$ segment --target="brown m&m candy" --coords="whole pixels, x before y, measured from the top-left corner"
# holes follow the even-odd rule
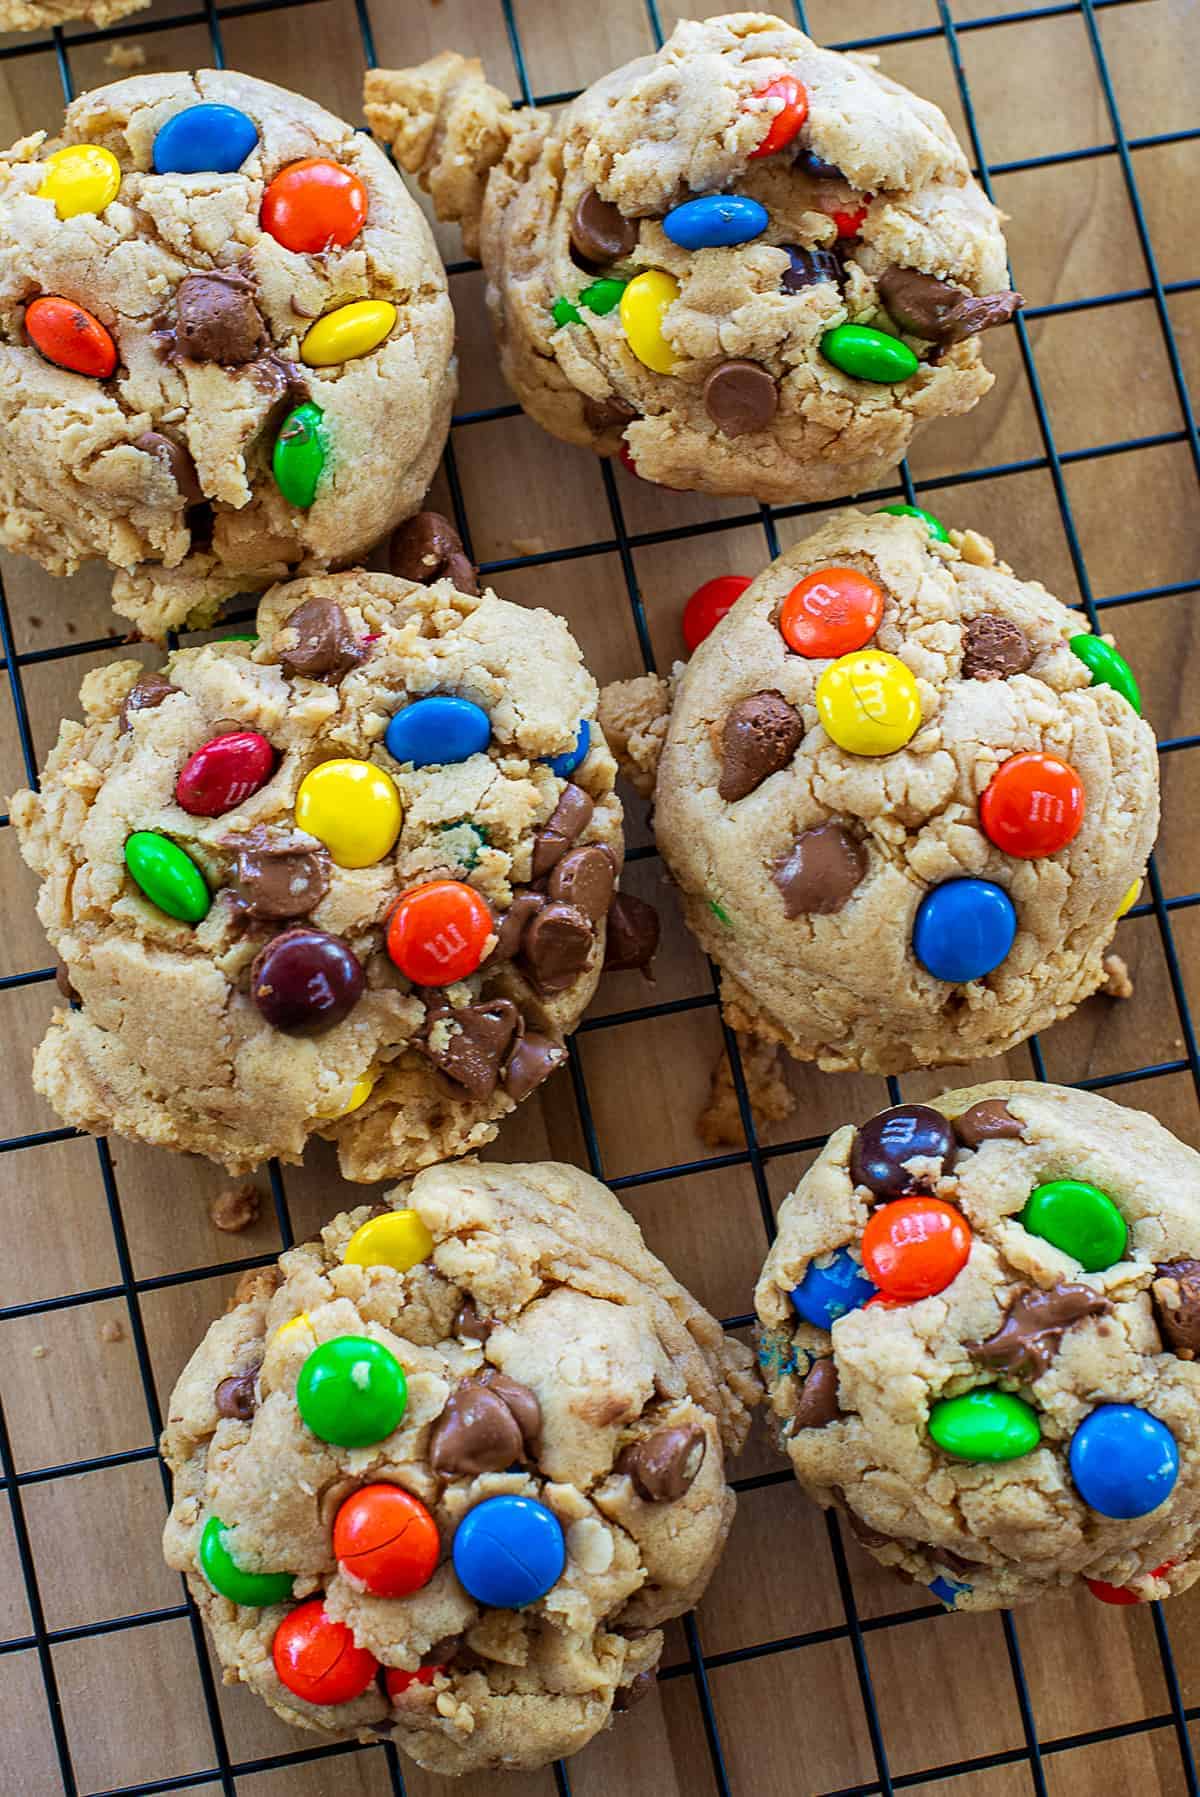
[[[351,948],[342,938],[320,930],[296,926],[273,939],[257,956],[251,968],[250,988],[252,998],[267,1022],[283,1032],[295,1034],[317,1034],[341,1022],[357,1003],[365,988],[364,970]]]
[[[879,1200],[892,1200],[918,1189],[929,1189],[938,1173],[950,1170],[957,1152],[953,1132],[947,1118],[931,1107],[920,1104],[888,1108],[867,1121],[856,1132],[848,1166],[854,1184],[864,1186]],[[936,1171],[928,1167],[911,1172],[907,1163],[917,1160],[936,1163]]]

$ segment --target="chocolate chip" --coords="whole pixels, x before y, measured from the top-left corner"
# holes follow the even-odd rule
[[[71,982],[68,968],[60,958],[55,964],[55,983],[60,993],[69,1003],[76,1004],[81,1002],[78,993]]]
[[[589,187],[579,198],[571,220],[570,237],[572,245],[586,263],[596,266],[605,266],[617,260],[630,256],[637,245],[639,232],[638,221],[624,216],[616,205],[601,198],[594,188]]]
[[[720,798],[730,803],[749,795],[770,775],[787,765],[803,737],[803,723],[795,709],[776,690],[764,690],[753,694],[735,704],[726,717],[722,731],[721,748],[722,760],[718,788]]]
[[[649,1696],[656,1686],[657,1678],[655,1669],[647,1669],[637,1674],[629,1684],[618,1686],[613,1697],[613,1711],[617,1713],[627,1712]]]
[[[457,591],[474,597],[479,591],[477,570],[466,554],[461,537],[450,520],[435,511],[420,511],[393,532],[389,548],[389,565],[392,575],[420,584],[428,585],[441,578],[449,578]]]
[[[707,1441],[703,1430],[697,1423],[663,1428],[626,1446],[616,1459],[614,1471],[628,1475],[640,1496],[647,1502],[674,1501],[685,1495],[696,1478],[705,1457]]]
[[[660,929],[658,913],[653,906],[635,895],[618,892],[613,901],[607,920],[604,966],[605,971],[647,970],[658,948]]]
[[[1021,1380],[1034,1380],[1046,1372],[1059,1350],[1063,1333],[1074,1323],[1085,1318],[1108,1313],[1114,1308],[1108,1299],[1085,1284],[1058,1283],[1049,1292],[1027,1287],[1013,1299],[1001,1328],[984,1342],[966,1342],[967,1351],[982,1365]]]
[[[777,865],[772,878],[782,894],[785,914],[790,918],[806,914],[828,915],[839,911],[865,876],[868,863],[866,848],[847,829],[835,823],[826,823],[804,833],[798,838],[792,852]]]
[[[254,297],[254,286],[245,276],[234,271],[189,274],[180,282],[176,294],[175,342],[179,353],[197,361],[236,366],[251,361],[265,344],[267,333]]]
[[[935,1161],[944,1173],[952,1167],[957,1153],[953,1132],[947,1119],[932,1107],[916,1104],[885,1109],[864,1123],[856,1132],[849,1160],[849,1173],[854,1184],[864,1186],[878,1199],[891,1200],[917,1189],[928,1189],[934,1177],[925,1171],[914,1175],[905,1164],[914,1159]]]
[[[596,934],[588,917],[571,905],[553,902],[543,907],[530,922],[522,940],[522,957],[534,983],[544,993],[564,990],[572,984],[588,965]]]
[[[616,395],[609,396],[600,401],[585,395],[582,401],[584,419],[589,428],[597,432],[602,432],[630,422],[639,416],[636,408]]]
[[[570,905],[581,911],[596,925],[605,918],[613,901],[616,879],[614,857],[606,847],[592,844],[568,852],[552,871],[548,883],[549,899]]]
[[[536,1032],[526,1031],[515,1045],[504,1070],[504,1085],[509,1097],[519,1103],[567,1061],[567,1050],[562,1043]]]
[[[569,783],[563,791],[554,810],[534,841],[532,855],[532,875],[536,880],[549,873],[588,825],[594,812],[594,802],[582,788]]]
[[[498,1084],[500,1066],[521,1023],[520,1012],[511,1000],[499,998],[455,1010],[443,1002],[428,1005],[423,1033],[412,1044],[446,1075],[477,1099],[488,1096]]]
[[[134,447],[154,457],[174,482],[186,506],[192,506],[203,501],[204,495],[192,456],[184,445],[162,432],[148,431],[135,438]]]
[[[486,1342],[496,1324],[491,1318],[481,1316],[473,1299],[469,1295],[463,1301],[455,1315],[452,1325],[452,1330],[455,1335],[479,1342]]]
[[[1183,1358],[1192,1359],[1200,1348],[1200,1261],[1188,1257],[1156,1266],[1156,1279],[1152,1288],[1153,1305],[1161,1332],[1170,1347]]]
[[[172,694],[182,690],[173,684],[160,673],[151,671],[141,676],[125,696],[119,712],[119,731],[124,734],[130,730],[132,717],[135,713],[155,708]]]
[[[994,326],[1008,322],[1024,302],[1022,296],[1008,289],[987,296],[974,296],[967,290],[914,269],[892,266],[878,279],[879,296],[890,317],[903,331],[927,341],[949,345]]]
[[[287,834],[274,837],[265,826],[257,826],[238,840],[234,892],[248,915],[261,919],[282,920],[308,915],[329,891],[331,862],[327,849],[308,838]]]
[[[290,613],[282,629],[291,638],[291,646],[277,652],[280,665],[289,676],[320,679],[335,683],[364,659],[364,650],[356,640],[344,611],[335,600],[320,597],[306,601]]]
[[[804,1381],[797,1404],[794,1419],[794,1429],[822,1428],[843,1415],[839,1402],[838,1373],[832,1357],[823,1357],[814,1362]]]
[[[953,1121],[952,1127],[959,1142],[966,1148],[974,1150],[985,1140],[998,1139],[1018,1139],[1022,1137],[1023,1123],[1008,1110],[1004,1099],[989,1099],[975,1104]]]
[[[830,282],[841,288],[845,280],[845,270],[842,258],[835,250],[815,248],[808,249],[792,245],[780,245],[789,255],[791,267],[782,275],[781,288],[784,292],[795,293],[822,282]]]
[[[451,1395],[429,1436],[428,1457],[432,1470],[441,1477],[473,1476],[486,1472],[498,1472],[535,1454],[541,1430],[541,1413],[537,1396],[527,1387],[490,1368],[480,1376],[463,1381]]]
[[[547,903],[544,894],[528,889],[516,891],[509,907],[496,921],[497,941],[489,957],[489,963],[512,960],[519,951],[524,931],[531,918]]]
[[[253,961],[250,980],[251,997],[270,1026],[290,1034],[313,1035],[333,1027],[350,1013],[366,986],[363,969],[352,949],[341,937],[319,930],[297,926],[272,939]]]
[[[251,1420],[258,1406],[256,1383],[258,1368],[254,1367],[240,1374],[227,1377],[217,1384],[214,1394],[214,1400],[217,1411],[221,1417],[247,1421]]]
[[[1003,678],[1026,670],[1033,661],[1033,650],[1024,633],[1014,622],[1000,615],[988,613],[970,619],[964,629],[961,674],[963,679],[989,680]]]
[[[753,361],[738,358],[730,360],[718,366],[706,380],[703,397],[708,416],[724,436],[731,438],[767,430],[774,418],[778,405],[778,392],[774,378],[769,371]]]

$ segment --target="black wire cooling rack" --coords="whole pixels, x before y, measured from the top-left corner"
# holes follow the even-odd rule
[[[948,488],[1037,470],[1049,473],[1084,612],[1095,630],[1103,610],[1195,592],[1200,577],[1095,599],[1064,478],[1066,466],[1165,445],[1186,444],[1200,482],[1200,437],[1167,304],[1168,296],[1200,290],[1200,278],[1165,283],[1156,261],[1131,152],[1200,139],[1200,127],[1130,138],[1124,127],[1096,15],[1132,0],[1072,0],[956,21],[946,0],[936,0],[938,24],[839,43],[834,48],[871,50],[932,39],[944,40],[965,116],[975,170],[990,196],[993,176],[1098,158],[1117,157],[1144,263],[1144,284],[1023,310],[1014,321],[1017,341],[1043,451],[1035,456],[914,482],[905,463],[896,484],[859,497],[917,502],[923,487]],[[402,1762],[394,1746],[325,1745],[243,1760],[231,1756],[199,1618],[190,1600],[72,1628],[48,1629],[22,1496],[30,1486],[155,1458],[162,1422],[142,1308],[142,1295],[271,1263],[274,1253],[137,1279],[108,1144],[95,1143],[120,1276],[113,1284],[0,1309],[0,1323],[105,1300],[125,1300],[151,1440],[143,1447],[17,1472],[8,1428],[0,1409],[0,1484],[7,1494],[32,1631],[0,1642],[0,1656],[35,1650],[44,1688],[47,1721],[65,1797],[79,1793],[52,1650],[62,1643],[188,1619],[211,1733],[212,1763],[201,1770],[115,1787],[88,1797],[132,1797],[209,1785],[233,1797],[252,1775],[360,1753],[382,1754],[394,1794],[406,1792]],[[927,1603],[863,1620],[859,1616],[837,1517],[825,1518],[844,1620],[834,1626],[705,1655],[694,1614],[683,1619],[686,1658],[661,1670],[661,1679],[693,1681],[717,1790],[724,1797],[734,1794],[709,1683],[711,1669],[838,1640],[851,1648],[875,1776],[824,1797],[863,1797],[1023,1764],[1033,1794],[1048,1797],[1046,1761],[1067,1751],[1157,1731],[1174,1732],[1184,1789],[1199,1790],[1188,1725],[1200,1720],[1200,1706],[1185,1707],[1168,1623],[1159,1603],[1150,1606],[1162,1677],[1163,1708],[1135,1721],[1040,1738],[1012,1615],[1001,1618],[1024,1742],[1019,1747],[894,1775],[872,1681],[867,1645],[872,1632],[922,1622],[943,1612]],[[1069,452],[1057,447],[1027,326],[1037,318],[1151,300],[1181,414],[1179,429]],[[1067,151],[988,164],[960,49],[963,34],[1066,16],[1081,19],[1102,93],[1112,140]],[[770,558],[780,553],[776,522],[829,508],[822,506],[759,507],[708,522],[635,534],[627,529],[611,464],[600,464],[613,532],[607,539],[479,564],[486,575],[616,552],[646,669],[655,658],[632,557],[637,548],[758,524]],[[0,63],[52,51],[66,102],[76,93],[70,57],[78,47],[197,25],[208,28],[213,66],[225,67],[221,21],[313,4],[315,0],[250,0],[220,7],[209,0],[199,10],[92,31],[28,37],[0,48]],[[1200,890],[1166,898],[1153,857],[1149,867],[1150,898],[1128,914],[1156,919],[1181,1034],[1183,1056],[1076,1082],[1084,1089],[1097,1090],[1186,1073],[1200,1102],[1200,1052],[1172,926],[1172,914],[1200,904]],[[729,1167],[750,1168],[767,1240],[775,1233],[765,1165],[777,1157],[819,1148],[823,1136],[759,1144],[735,1036],[724,1028],[746,1148],[610,1179],[615,1191]],[[37,767],[21,674],[24,667],[113,648],[111,637],[16,653],[8,601],[0,581],[0,648],[27,780],[36,785]],[[710,990],[697,996],[589,1017],[581,1033],[717,1006],[718,976],[713,969]],[[513,0],[486,0],[500,8],[525,104],[561,104],[571,93],[534,94]],[[590,1169],[603,1179],[604,1167],[580,1054],[572,1043],[570,1068]],[[277,1226],[285,1247],[295,1240],[282,1171],[272,1163],[269,1174]],[[460,531],[470,552],[471,532],[450,438],[443,463]],[[13,1153],[76,1137],[65,1127],[0,1139],[0,1153]],[[370,0],[354,0],[366,64],[377,64]],[[455,429],[520,414],[512,403],[455,415]],[[0,991],[53,980],[53,967],[0,977]],[[783,1470],[734,1481],[742,1493],[791,1480]],[[1159,742],[1163,755],[1200,745],[1194,733]],[[643,0],[654,41],[664,41],[657,0]],[[570,1797],[571,1766],[561,1761],[553,1768],[557,1792]],[[1047,1078],[1037,1037],[1029,1044],[1037,1078]],[[14,1765],[12,1791],[38,1797]],[[475,272],[478,263],[450,263],[450,276]],[[752,1316],[725,1317],[726,1329],[745,1329]],[[790,1789],[806,1790],[801,1755]],[[794,17],[807,30],[804,4],[795,0]],[[890,1103],[900,1100],[899,1082],[889,1079]],[[654,856],[644,848],[631,850],[631,860]]]

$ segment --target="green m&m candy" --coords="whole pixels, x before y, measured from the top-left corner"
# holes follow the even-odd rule
[[[125,843],[124,856],[128,871],[145,896],[164,913],[178,920],[195,924],[203,920],[211,907],[211,896],[203,874],[182,848],[161,833],[144,831],[132,834]]]
[[[1070,650],[1090,669],[1092,685],[1106,685],[1112,688],[1130,704],[1139,716],[1142,710],[1139,688],[1128,664],[1115,648],[1096,634],[1082,633],[1069,639]]]
[[[1129,1230],[1119,1210],[1108,1195],[1087,1182],[1062,1178],[1036,1187],[1020,1216],[1020,1221],[1031,1234],[1038,1236],[1078,1260],[1083,1270],[1092,1273],[1108,1268],[1125,1258]]]
[[[627,282],[611,277],[605,277],[595,280],[579,294],[579,303],[595,314],[603,317],[618,307]]]
[[[306,1358],[297,1382],[296,1399],[302,1420],[313,1433],[326,1442],[345,1447],[367,1446],[383,1439],[397,1427],[405,1413],[407,1401],[406,1373],[393,1354],[384,1345],[368,1337],[347,1335],[322,1343]]]
[[[314,501],[318,482],[326,462],[327,448],[323,411],[310,400],[295,408],[285,419],[275,443],[272,462],[274,477],[283,496],[291,505],[303,510],[309,509]]]
[[[248,1607],[262,1607],[285,1602],[292,1596],[293,1575],[289,1573],[253,1573],[243,1570],[234,1559],[228,1545],[231,1532],[217,1516],[210,1516],[202,1531],[198,1553],[200,1568],[213,1589],[234,1603]]]
[[[1025,1455],[1038,1446],[1041,1436],[1037,1415],[1032,1407],[1017,1397],[992,1387],[984,1387],[935,1403],[930,1410],[929,1431],[934,1441],[945,1452],[964,1461],[1006,1461]]]
[[[889,515],[908,516],[923,522],[931,538],[936,541],[949,542],[949,535],[943,524],[930,513],[920,508],[904,503],[898,503],[880,509],[883,513]]]
[[[564,296],[560,296],[552,303],[551,312],[555,325],[561,327],[569,323],[578,323],[582,322],[578,311],[574,304]]]
[[[825,333],[820,344],[822,354],[838,369],[854,378],[882,384],[904,382],[918,371],[919,361],[915,353],[899,339],[872,327],[844,323]]]

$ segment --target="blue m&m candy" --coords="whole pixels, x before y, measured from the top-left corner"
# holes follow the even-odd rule
[[[591,724],[586,718],[580,721],[575,743],[571,749],[553,757],[543,758],[554,774],[561,778],[567,778],[578,768],[589,752],[591,739]]]
[[[836,1250],[826,1266],[811,1261],[802,1281],[790,1291],[791,1302],[799,1316],[816,1327],[829,1331],[839,1317],[863,1305],[876,1294],[877,1288],[866,1276],[861,1265],[845,1247]]]
[[[245,112],[228,104],[202,103],[185,109],[168,120],[156,134],[153,147],[153,167],[157,174],[206,172],[229,173],[238,169],[258,143],[257,127]]]
[[[963,1594],[970,1593],[973,1588],[968,1584],[939,1575],[930,1584],[928,1589],[943,1605],[952,1610],[956,1607],[956,1599]]]
[[[491,729],[489,715],[473,702],[449,695],[436,695],[418,700],[393,715],[384,737],[387,750],[398,763],[411,763],[416,767],[460,762],[486,749],[490,741]]]
[[[925,896],[917,910],[912,937],[914,956],[935,979],[958,984],[980,979],[997,967],[1009,954],[1016,934],[1016,913],[1009,895],[995,883],[974,878],[960,878],[943,883]]]
[[[720,194],[701,197],[677,206],[667,213],[663,221],[663,231],[669,239],[683,249],[693,251],[703,248],[736,245],[755,239],[767,228],[769,217],[767,209],[756,200],[744,196]]]
[[[1069,1452],[1070,1471],[1081,1499],[1092,1509],[1106,1516],[1122,1519],[1138,1518],[1158,1508],[1171,1494],[1179,1474],[1179,1451],[1172,1432],[1159,1418],[1136,1406],[1108,1403],[1092,1411],[1074,1433]]]
[[[453,1565],[460,1583],[477,1602],[494,1607],[516,1609],[534,1602],[548,1591],[562,1575],[566,1556],[562,1528],[552,1512],[534,1499],[507,1493],[487,1499],[470,1510],[457,1529],[453,1544]]]

